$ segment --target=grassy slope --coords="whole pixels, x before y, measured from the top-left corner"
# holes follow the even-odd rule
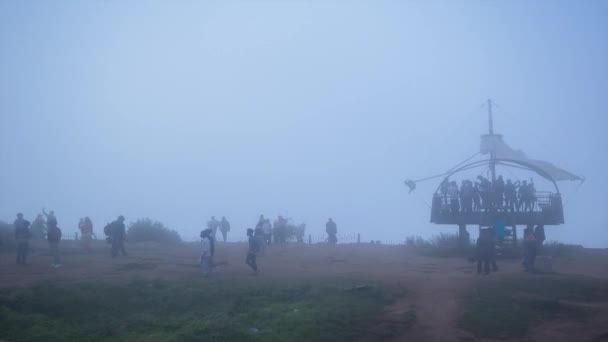
[[[208,279],[204,281],[188,281],[176,282],[136,280],[126,285],[103,283],[82,283],[65,285],[47,284],[0,294],[0,338],[15,341],[125,340],[134,341],[186,341],[190,340],[221,341],[343,341],[365,334],[369,319],[380,314],[389,299],[380,286],[351,291],[343,290],[354,286],[350,281],[325,281],[310,283],[275,281],[260,279],[245,279],[237,281],[225,281]]]
[[[512,276],[478,279],[474,287],[469,290],[465,298],[464,313],[460,321],[460,326],[480,337],[491,338],[506,338],[521,337],[525,335],[531,326],[544,320],[557,318],[578,319],[583,319],[591,313],[590,309],[580,305],[573,304],[573,302],[588,303],[596,301],[608,301],[608,281],[584,277],[551,276],[537,275],[519,275]]]

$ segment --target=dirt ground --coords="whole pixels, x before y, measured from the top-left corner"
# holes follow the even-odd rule
[[[393,341],[472,341],[476,339],[457,328],[456,321],[460,313],[462,292],[478,279],[472,264],[461,258],[436,258],[419,256],[414,251],[403,246],[360,244],[331,246],[290,244],[285,246],[272,246],[257,260],[261,271],[259,277],[298,277],[312,279],[327,277],[340,277],[381,282],[396,292],[407,289],[407,295],[398,297],[397,301],[385,310],[385,318],[390,319],[412,310],[416,313],[416,320],[412,327]],[[90,251],[83,251],[75,241],[64,241],[62,245],[62,260],[64,267],[57,269],[49,267],[51,259],[44,244],[33,244],[28,266],[16,266],[13,254],[0,253],[0,288],[24,287],[40,281],[87,281],[100,280],[125,281],[137,276],[153,278],[176,279],[202,276],[198,267],[199,246],[195,243],[172,247],[161,246],[156,244],[127,244],[129,257],[111,259],[109,248],[104,242],[98,241]],[[608,250],[583,250],[575,255],[553,260],[556,273],[584,275],[608,278]],[[216,263],[220,264],[212,276],[222,278],[251,277],[251,272],[244,264],[246,245],[242,243],[218,243],[216,247]],[[529,341],[576,341],[593,340],[602,329],[591,329],[588,334],[577,334],[581,329],[580,323],[560,322],[541,325],[530,334]],[[500,273],[521,273],[521,267],[518,260],[503,260],[499,262]],[[606,326],[605,317],[591,323]]]

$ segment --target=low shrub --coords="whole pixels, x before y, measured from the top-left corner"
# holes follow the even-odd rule
[[[180,243],[182,240],[178,232],[167,227],[162,222],[154,221],[148,218],[142,218],[130,224],[127,231],[128,240],[131,242],[148,242],[171,243],[171,244]]]
[[[468,241],[462,241],[457,234],[452,234],[442,233],[425,240],[419,236],[415,236],[406,238],[406,246],[412,248],[421,255],[441,257],[471,257],[474,253],[474,246]]]

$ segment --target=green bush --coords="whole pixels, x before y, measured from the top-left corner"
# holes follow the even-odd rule
[[[15,247],[16,246],[14,234],[14,229],[13,225],[2,221],[0,221],[0,244],[1,242],[3,248],[6,249],[11,249]]]
[[[442,233],[429,238],[431,239],[426,240],[418,236],[414,236],[406,238],[406,246],[414,249],[419,254],[428,256],[445,257],[470,257],[474,255],[474,248],[470,241],[462,242],[457,234],[452,234]]]
[[[182,240],[178,232],[167,227],[162,222],[154,221],[148,218],[142,218],[130,224],[127,231],[127,237],[130,242],[148,242],[171,243],[173,244],[182,242]]]

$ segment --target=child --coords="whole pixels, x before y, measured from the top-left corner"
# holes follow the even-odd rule
[[[249,245],[247,253],[246,264],[252,268],[255,274],[259,273],[258,272],[257,264],[256,259],[256,255],[259,249],[258,243],[258,239],[254,236],[254,230],[250,228],[250,229],[247,230],[247,233]]]

